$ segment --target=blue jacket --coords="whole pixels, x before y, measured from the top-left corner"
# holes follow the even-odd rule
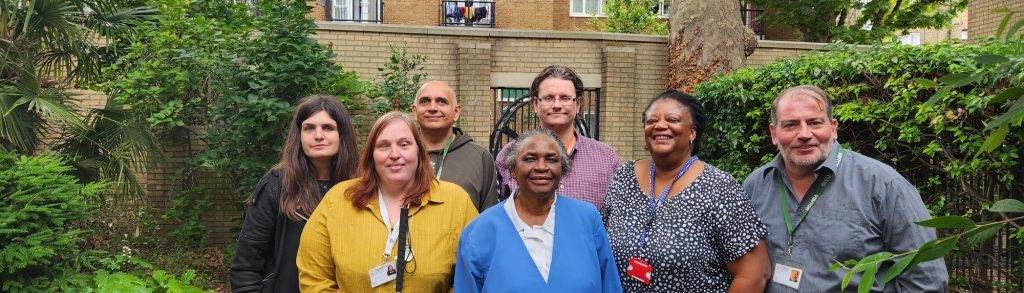
[[[528,251],[515,228],[511,218],[503,208],[491,208],[486,210],[463,230],[459,242],[455,272],[454,292],[621,292],[622,288],[605,229],[597,210],[591,204],[559,195],[555,209],[555,228],[551,267],[547,284],[543,279]]]

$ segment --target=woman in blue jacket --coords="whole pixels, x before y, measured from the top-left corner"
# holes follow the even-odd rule
[[[550,130],[538,129],[523,133],[512,145],[504,160],[518,186],[518,190],[501,204],[485,211],[464,229],[459,241],[456,265],[454,292],[621,292],[621,285],[604,226],[598,212],[591,204],[567,197],[555,195],[563,174],[570,172],[571,162],[561,141]]]

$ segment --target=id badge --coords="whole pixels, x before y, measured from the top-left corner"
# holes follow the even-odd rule
[[[800,281],[803,277],[803,266],[785,254],[779,253],[775,259],[772,282],[788,287],[799,290]]]
[[[395,262],[386,262],[369,270],[369,275],[370,279],[371,287],[374,288],[391,281],[396,279],[397,275],[397,271]]]
[[[628,262],[628,266],[626,271],[627,275],[646,285],[649,285],[652,277],[653,268],[648,262],[641,258],[637,257],[631,257]]]

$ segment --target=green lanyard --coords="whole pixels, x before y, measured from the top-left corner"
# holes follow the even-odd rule
[[[446,156],[452,143],[454,139],[454,133],[449,139],[446,145],[443,150],[440,158],[438,162],[436,163],[437,167],[435,178],[439,180],[443,171],[443,167]]]
[[[804,221],[812,207],[834,177],[834,172],[823,175],[822,180],[815,182],[819,184],[812,186],[809,190],[814,190],[813,195],[808,203],[802,211],[798,221],[794,224],[791,216],[789,210],[786,188],[781,176],[777,172],[775,177],[778,186],[783,215],[789,237],[787,253],[792,256],[792,250],[795,244],[794,239],[796,231]],[[844,152],[840,147],[837,154],[837,170],[842,160]]]

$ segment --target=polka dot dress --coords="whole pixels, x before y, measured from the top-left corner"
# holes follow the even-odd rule
[[[726,270],[726,263],[743,256],[767,235],[766,228],[757,216],[737,181],[730,175],[708,164],[691,185],[659,205],[649,233],[647,247],[643,252],[643,258],[654,267],[650,285],[646,285],[630,277],[625,273],[629,258],[641,256],[639,237],[652,215],[648,212],[649,198],[639,186],[633,161],[622,165],[616,173],[601,212],[609,235],[610,242],[625,292],[727,292],[733,276]]]

